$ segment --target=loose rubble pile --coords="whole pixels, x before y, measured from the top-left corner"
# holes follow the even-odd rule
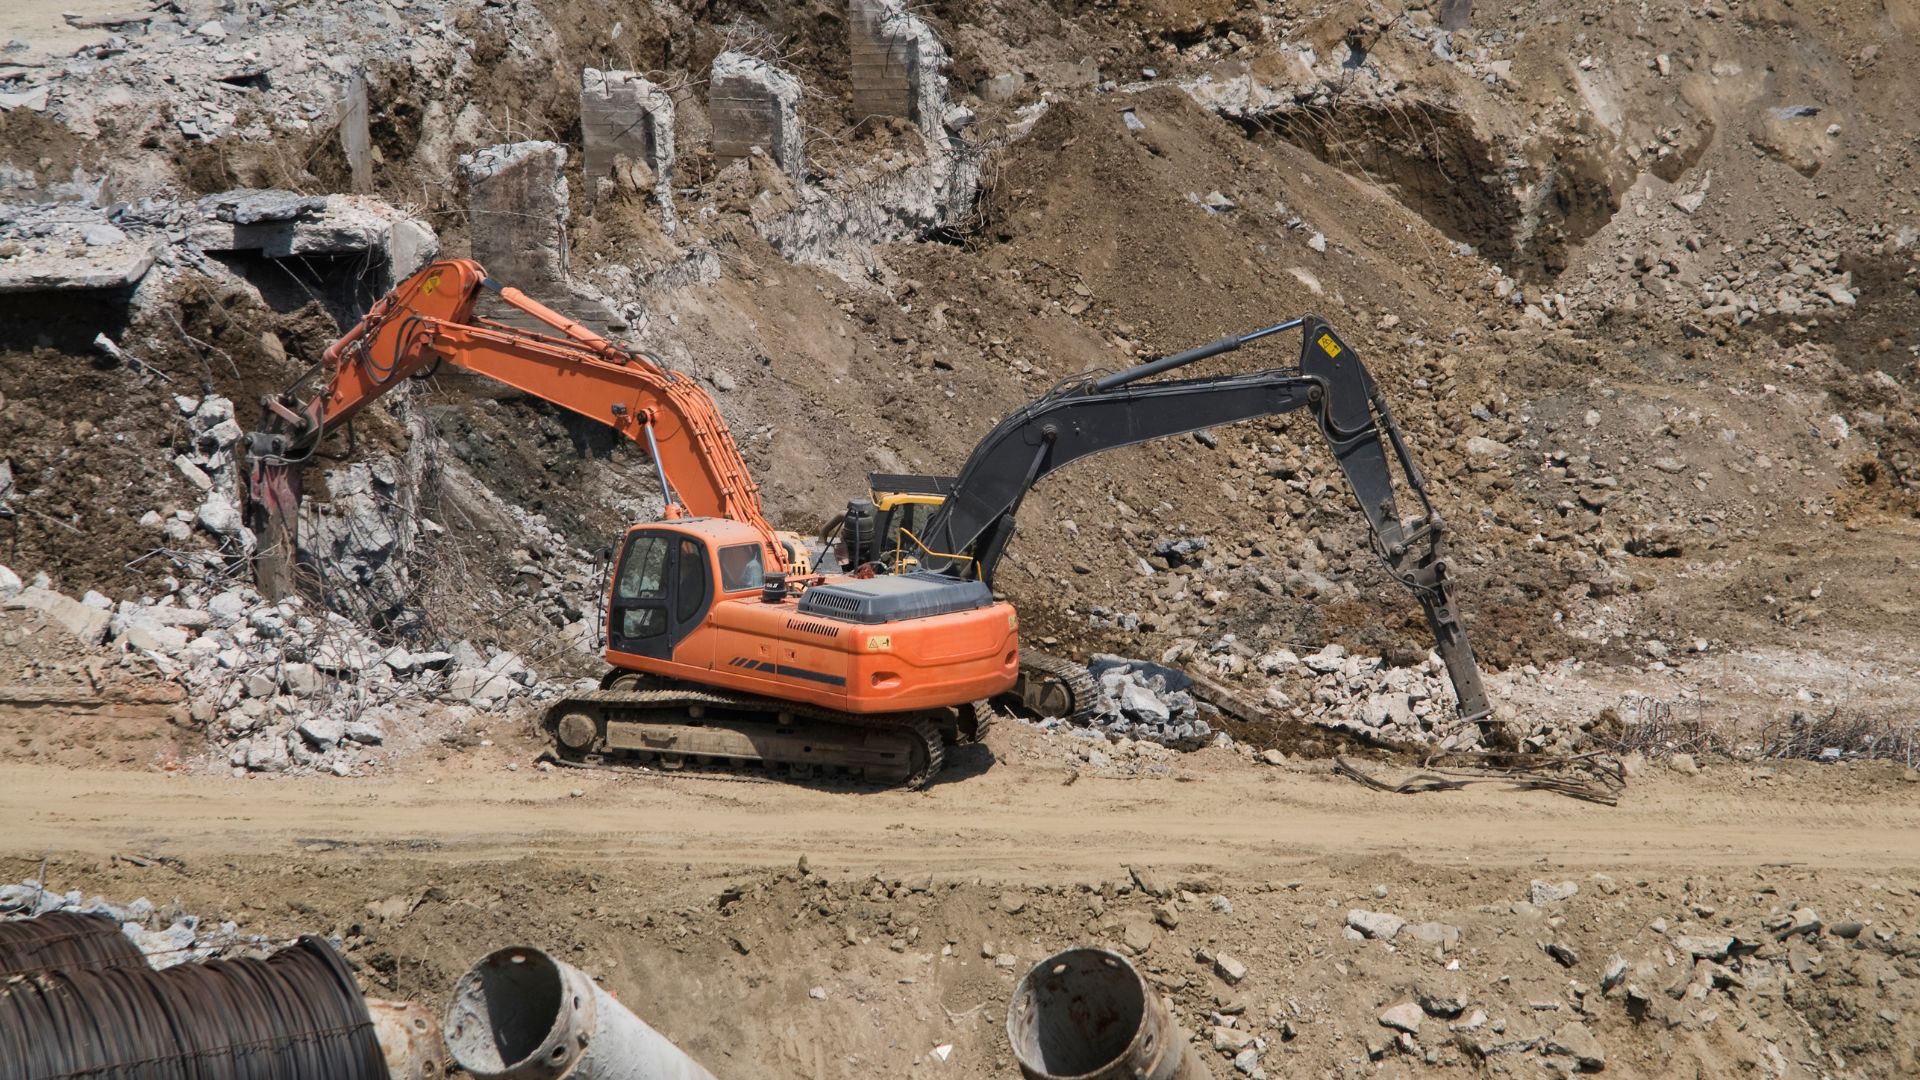
[[[1189,750],[1210,744],[1214,729],[1199,715],[1199,706],[1190,690],[1193,680],[1181,672],[1154,663],[1098,653],[1088,665],[1100,686],[1101,700],[1092,725],[1110,735],[1152,742],[1173,748]]]
[[[0,919],[30,918],[56,911],[108,916],[120,923],[124,933],[142,952],[151,966],[159,970],[178,964],[226,956],[241,948],[271,946],[271,940],[263,936],[241,934],[237,923],[225,920],[214,927],[204,929],[200,916],[179,911],[177,903],[162,908],[144,896],[122,906],[99,896],[86,897],[80,889],[53,892],[31,877],[21,883],[0,885]]]
[[[43,612],[85,645],[115,648],[149,663],[158,674],[187,688],[191,720],[205,728],[214,751],[237,772],[313,771],[348,776],[376,761],[397,727],[424,728],[428,708],[438,705],[435,731],[458,726],[481,710],[496,710],[517,699],[552,697],[560,685],[542,681],[513,651],[480,648],[465,640],[421,652],[384,642],[340,613],[315,609],[296,596],[270,604],[250,587],[185,584],[162,602],[150,597],[116,603],[95,591],[78,600],[50,589],[44,574],[25,585],[11,570],[0,566],[0,606]],[[426,732],[408,730],[415,743]]]

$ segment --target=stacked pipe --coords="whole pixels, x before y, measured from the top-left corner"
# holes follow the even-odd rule
[[[109,915],[51,912],[32,919],[0,921],[0,977],[49,970],[145,969],[148,965],[143,953],[123,931],[120,923]]]
[[[390,1080],[365,1001],[344,962],[322,938],[309,936],[264,960],[242,959],[181,965],[157,972],[143,966],[43,970],[0,979],[0,1079],[39,1080],[99,1075],[120,1078],[213,1078],[247,1080],[253,1078],[324,1077],[334,1080]]]

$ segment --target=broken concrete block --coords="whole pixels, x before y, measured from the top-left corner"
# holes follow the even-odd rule
[[[590,205],[597,198],[599,181],[611,179],[618,184],[624,179],[613,176],[622,157],[646,170],[639,178],[648,180],[671,229],[672,177],[675,155],[674,106],[670,95],[662,88],[632,72],[586,69],[582,73],[581,116],[586,198]]]
[[[100,609],[51,590],[38,587],[25,587],[4,601],[8,609],[30,609],[39,611],[84,643],[98,646],[104,639],[112,619],[110,611]]]
[[[282,683],[289,692],[302,697],[310,696],[320,691],[323,684],[320,676],[314,665],[303,663],[289,663],[282,669]]]
[[[107,247],[87,247],[79,254],[34,251],[30,249],[0,262],[0,293],[85,289],[115,289],[128,287],[140,281],[154,263],[154,253],[148,244],[136,240]]]
[[[243,524],[241,513],[230,498],[223,494],[210,492],[199,508],[196,516],[201,527],[211,533],[221,536],[233,536],[238,534]]]
[[[852,93],[855,119],[877,115],[905,117],[915,122],[929,138],[943,139],[946,114],[946,79],[943,72],[950,60],[945,48],[925,21],[908,12],[902,0],[849,0]]]
[[[803,180],[806,174],[804,146],[798,107],[802,92],[801,83],[791,75],[759,59],[730,50],[717,55],[711,68],[709,106],[713,128],[713,153],[722,165],[747,158],[752,147],[761,147],[789,176]]]
[[[316,748],[324,752],[330,750],[344,739],[346,734],[346,724],[337,718],[322,715],[308,717],[300,722],[297,729],[301,736]]]

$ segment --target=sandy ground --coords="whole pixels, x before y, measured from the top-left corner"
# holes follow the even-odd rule
[[[1067,749],[1047,735],[1005,723],[927,792],[818,790],[765,782],[536,769],[520,742],[448,752],[404,774],[352,779],[257,779],[0,763],[1,880],[45,873],[50,887],[155,903],[278,938],[319,931],[340,940],[369,992],[441,1005],[456,976],[488,949],[528,942],[580,966],[721,1076],[1014,1076],[1004,1016],[1015,978],[1043,956],[1088,943],[1130,952],[1223,1078],[1238,1040],[1257,1037],[1264,1076],[1340,1076],[1572,1072],[1584,1031],[1604,1049],[1606,1076],[1900,1076],[1913,1066],[1920,1006],[1912,971],[1920,919],[1920,787],[1897,767],[1712,765],[1699,775],[1642,769],[1615,808],[1490,787],[1418,797],[1378,793],[1332,775],[1323,760],[1264,767],[1215,749],[1183,757],[1170,775],[1123,779],[1062,761]],[[1352,910],[1378,910],[1441,928],[1442,942],[1367,940],[1346,925]],[[1727,983],[1722,964],[1686,955],[1720,933],[1760,943]],[[1856,932],[1775,940],[1771,928],[1807,906]],[[1439,1010],[1403,1040],[1378,1021],[1383,1010],[1412,998]],[[1540,881],[1577,886],[1571,899],[1534,904]],[[1229,985],[1213,963],[1228,951],[1252,972]],[[1567,968],[1542,949],[1564,945]]]
[[[0,813],[12,852],[53,851],[97,855],[149,850],[190,858],[282,855],[316,845],[367,854],[429,846],[437,860],[459,863],[531,856],[706,867],[783,867],[806,853],[816,866],[847,872],[977,872],[1008,881],[1049,881],[1140,862],[1212,870],[1256,879],[1302,861],[1330,855],[1398,854],[1438,865],[1518,866],[1543,862],[1582,870],[1799,865],[1845,870],[1920,868],[1920,789],[1872,782],[1878,768],[1855,773],[1805,766],[1784,773],[1731,765],[1692,779],[1657,771],[1637,777],[1617,808],[1485,787],[1441,795],[1389,797],[1331,776],[1324,761],[1268,769],[1213,750],[1186,759],[1172,779],[1107,779],[1090,773],[1066,785],[1064,767],[1001,762],[975,749],[929,791],[837,792],[749,780],[609,776],[593,772],[505,770],[503,760],[471,761],[450,775],[386,777],[348,783],[316,778],[235,782],[228,778],[0,765]],[[1002,753],[1017,757],[1036,733],[994,733]]]
[[[140,7],[125,0],[17,0],[0,7],[0,44],[16,41],[25,42],[27,49],[0,55],[0,66],[11,64],[42,65],[86,46],[106,41],[115,31],[104,27],[75,27],[62,16],[71,13],[85,19],[139,11]]]

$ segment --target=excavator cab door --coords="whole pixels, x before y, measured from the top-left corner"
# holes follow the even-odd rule
[[[702,622],[714,596],[705,545],[693,538],[667,530],[640,530],[629,535],[621,557],[610,602],[609,643],[613,650],[666,660],[673,659],[674,648]]]

